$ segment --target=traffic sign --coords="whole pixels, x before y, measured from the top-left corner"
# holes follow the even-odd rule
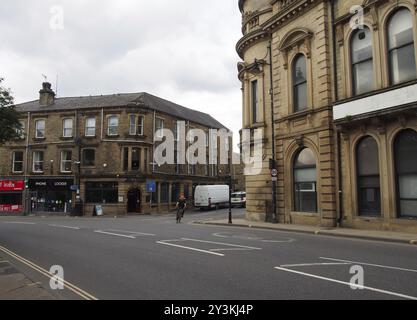
[[[148,181],[146,184],[146,192],[151,193],[155,193],[156,191],[156,182],[154,181]]]
[[[278,177],[278,170],[276,169],[272,169],[271,172],[271,177],[275,178]]]

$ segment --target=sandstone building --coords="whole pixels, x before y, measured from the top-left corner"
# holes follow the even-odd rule
[[[222,129],[223,125],[207,114],[186,108],[147,93],[119,94],[112,95],[63,98],[56,98],[49,83],[44,83],[38,100],[17,105],[23,127],[20,140],[8,144],[0,148],[0,212],[17,213],[55,212],[70,213],[78,196],[82,201],[85,215],[93,214],[95,205],[101,205],[105,214],[115,215],[134,213],[166,212],[174,207],[181,192],[191,201],[194,188],[200,184],[224,184],[229,182],[229,165],[219,165],[217,161],[194,165],[188,163],[182,164],[176,159],[175,164],[158,166],[154,159],[154,150],[160,142],[155,142],[155,132],[163,128],[178,132],[177,122],[185,123],[187,132],[191,129],[201,129],[208,133],[210,129]],[[217,142],[207,140],[207,149],[210,144],[217,146]],[[180,145],[178,138],[175,147],[177,151]]]
[[[276,220],[283,223],[306,224],[332,227],[337,225],[350,227],[410,231],[417,231],[417,47],[417,4],[411,0],[390,1],[386,0],[240,0],[239,5],[242,15],[242,38],[237,45],[237,50],[243,61],[238,66],[243,95],[243,129],[264,128],[264,174],[246,178],[248,218],[261,221],[271,212],[268,204],[273,198],[268,160],[275,157],[279,174],[277,183]]]

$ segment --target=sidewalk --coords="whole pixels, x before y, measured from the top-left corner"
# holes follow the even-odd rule
[[[56,300],[56,298],[43,288],[39,283],[35,283],[17,270],[11,263],[5,260],[0,255],[0,300]]]
[[[331,229],[311,226],[290,225],[282,224],[275,224],[263,222],[254,222],[243,219],[235,219],[232,226],[237,227],[241,227],[272,230],[303,233],[319,235],[353,238],[401,243],[417,245],[417,234],[403,233],[387,231],[363,230],[344,228],[335,228]],[[230,226],[225,218],[224,220],[197,221],[194,223],[210,225]]]

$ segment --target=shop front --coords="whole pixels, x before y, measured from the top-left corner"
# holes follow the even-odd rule
[[[23,212],[23,193],[25,186],[24,180],[15,180],[17,181],[9,180],[0,180],[0,214],[5,213],[14,213],[18,214]]]
[[[30,209],[31,212],[67,213],[71,213],[73,200],[73,195],[72,188],[74,181],[73,179],[57,179],[29,179]]]

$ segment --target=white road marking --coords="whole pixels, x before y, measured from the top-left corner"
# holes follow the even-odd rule
[[[204,243],[214,244],[227,246],[239,248],[245,248],[251,250],[263,250],[260,248],[252,247],[239,245],[224,243],[208,241],[200,240],[196,239],[182,238],[182,240],[189,241],[199,242]]]
[[[131,236],[120,234],[114,233],[102,231],[101,230],[97,230],[93,232],[100,234],[116,236],[121,237],[133,239],[137,239],[133,236]]]
[[[51,227],[60,228],[71,229],[76,230],[80,230],[82,229],[78,227],[74,227],[62,225],[56,225],[50,224],[52,225],[48,225]]]
[[[157,236],[154,234],[138,232],[123,230],[110,229],[107,231],[116,232],[128,233],[130,234],[144,236]]]
[[[371,264],[369,263],[352,261],[346,260],[336,259],[332,258],[320,257],[320,259],[332,261],[343,262],[351,264],[360,265],[371,266],[381,268],[396,270],[410,272],[417,273],[417,270],[411,269],[402,268],[398,267],[387,266],[375,264]]]
[[[236,234],[220,233],[214,233],[213,236],[221,238],[228,238],[241,239],[245,240],[262,242],[267,243],[288,243],[295,242],[295,239],[289,238],[283,238],[286,240],[272,240],[264,239],[264,238],[253,235]]]
[[[14,224],[29,225],[36,225],[36,223],[30,222],[3,222],[6,224]]]
[[[288,269],[280,267],[275,267],[275,269],[282,271],[296,274],[304,276],[322,280],[336,283],[348,286],[350,287],[352,285],[351,283],[338,280],[315,275]],[[383,290],[371,287],[364,286],[360,288],[362,288],[365,290],[376,292],[388,295],[399,297],[405,299],[413,300],[417,300],[417,297],[410,296],[398,293],[385,290]]]
[[[296,264],[282,265],[281,267],[289,268],[292,267],[299,267],[316,266],[329,266],[346,265],[351,265],[351,263],[308,263],[304,264]]]
[[[198,249],[190,247],[184,246],[179,245],[170,243],[163,241],[158,241],[157,244],[165,245],[170,246],[181,248],[185,249],[199,252],[204,253],[210,254],[213,255],[220,256],[224,257],[226,255],[218,253],[205,250]],[[165,241],[169,241],[171,240],[167,240]]]

